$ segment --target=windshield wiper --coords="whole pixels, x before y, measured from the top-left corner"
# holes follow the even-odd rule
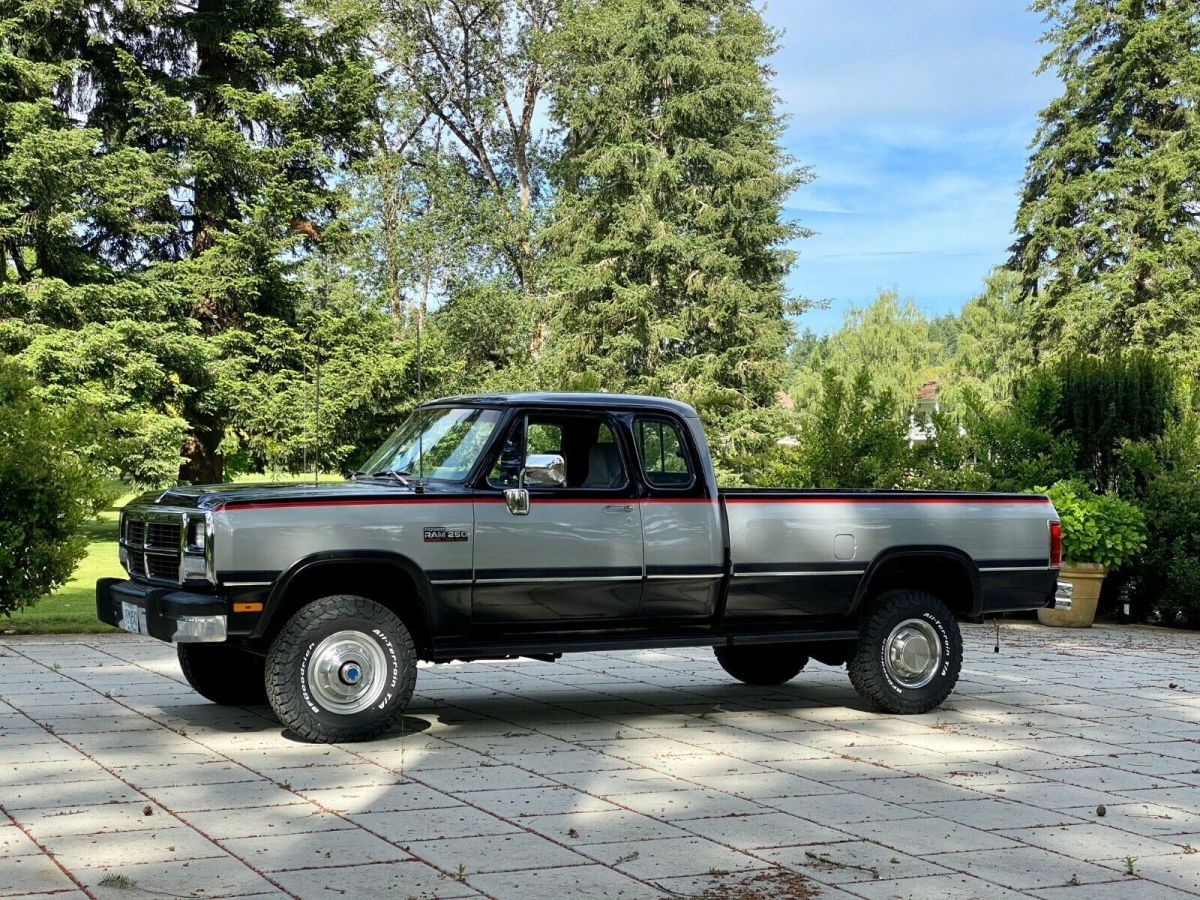
[[[371,473],[371,477],[387,476],[405,486],[409,486],[409,481],[404,476],[413,474],[409,472],[399,472],[388,469],[384,469]]]

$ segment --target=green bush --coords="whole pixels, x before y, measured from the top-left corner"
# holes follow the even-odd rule
[[[86,543],[79,531],[110,498],[96,469],[79,449],[91,442],[92,418],[75,411],[51,411],[33,397],[33,384],[11,360],[0,359],[0,613],[7,614],[34,603],[38,598],[65,582],[83,555]]]
[[[1122,470],[1122,449],[1132,443],[1152,441],[1160,436],[1182,413],[1176,373],[1167,362],[1144,352],[1131,352],[1102,357],[1076,355],[1066,358],[1048,368],[1048,375],[1059,385],[1059,397],[1048,423],[1055,434],[1071,438],[1075,448],[1074,467],[1095,490],[1106,492],[1117,490]]]
[[[1111,495],[1096,495],[1080,480],[1057,482],[1048,489],[1034,489],[1049,496],[1060,516],[1063,535],[1063,559],[1070,562],[1100,563],[1110,569],[1118,568],[1134,559],[1146,546],[1146,527],[1142,512],[1134,504]]]
[[[829,368],[822,373],[821,391],[815,408],[810,414],[799,417],[799,432],[792,442],[776,445],[768,455],[767,464],[755,475],[755,482],[770,485],[827,488],[890,488],[898,486],[904,479],[908,455],[907,424],[891,391],[875,389],[867,372],[864,368],[848,380]]]
[[[1170,428],[1154,445],[1153,453],[1139,452],[1137,471],[1147,480],[1141,499],[1148,526],[1148,547],[1138,562],[1132,583],[1132,613],[1137,618],[1167,625],[1200,628],[1200,434],[1200,422],[1190,417]]]

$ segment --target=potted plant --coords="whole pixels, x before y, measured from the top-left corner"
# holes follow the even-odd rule
[[[1146,530],[1142,512],[1133,504],[1114,496],[1095,494],[1082,481],[1059,481],[1041,492],[1049,496],[1061,519],[1063,564],[1060,577],[1073,585],[1072,605],[1070,610],[1042,609],[1038,611],[1039,620],[1043,625],[1084,628],[1092,626],[1103,581],[1109,570],[1125,564],[1146,546]]]

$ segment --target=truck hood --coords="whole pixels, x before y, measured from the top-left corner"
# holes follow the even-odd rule
[[[425,483],[423,492],[385,479],[368,479],[321,484],[287,483],[248,483],[209,485],[180,485],[161,491],[148,492],[136,498],[130,505],[143,507],[152,506],[205,510],[230,505],[266,503],[371,499],[375,498],[397,500],[420,497],[460,495],[464,493],[463,486]]]

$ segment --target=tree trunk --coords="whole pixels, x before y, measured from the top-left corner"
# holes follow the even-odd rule
[[[220,432],[214,429],[193,427],[192,433],[186,438],[182,450],[183,461],[179,471],[179,482],[189,484],[218,484],[224,481],[223,465],[224,461],[223,455],[217,451],[221,437]]]

